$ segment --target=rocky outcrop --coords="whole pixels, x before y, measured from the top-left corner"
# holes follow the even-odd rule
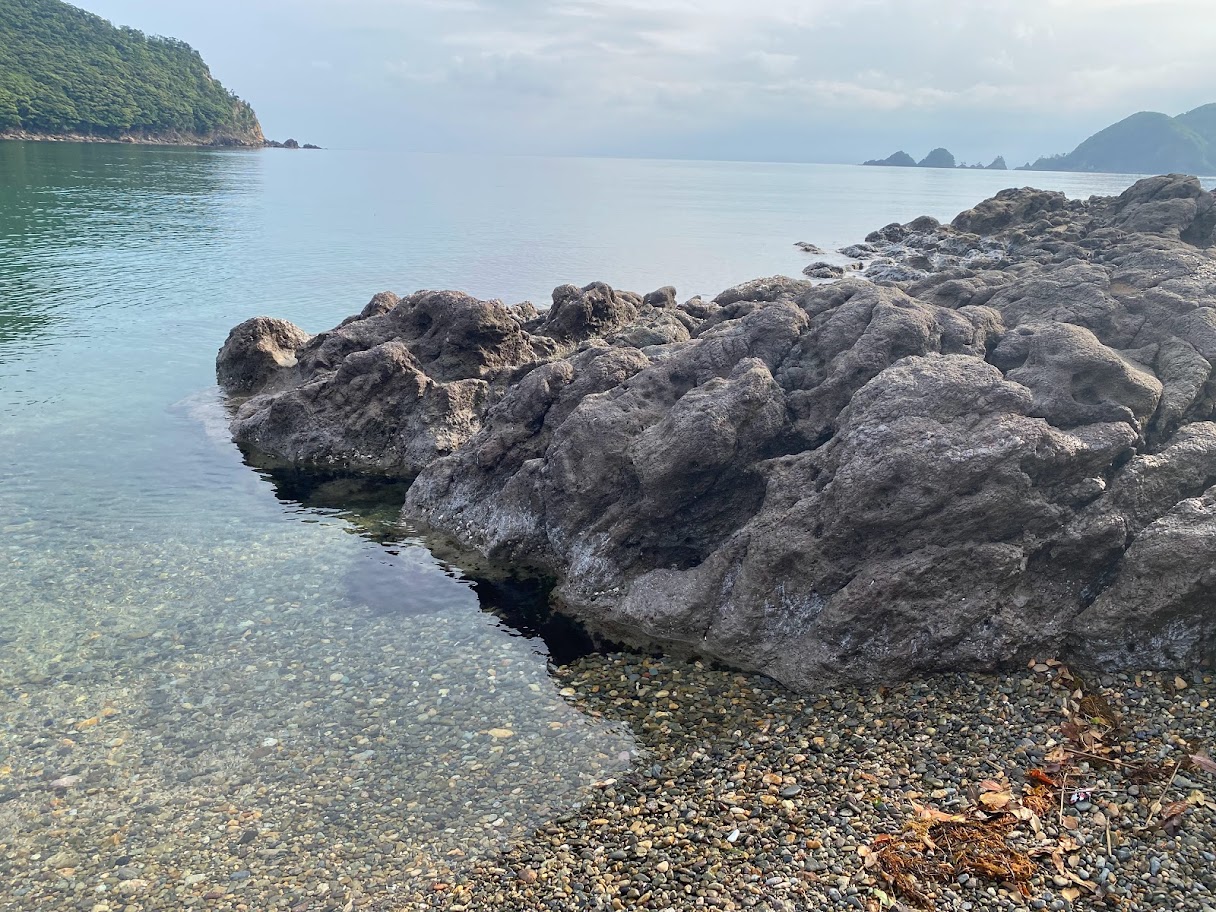
[[[916,167],[917,163],[915,159],[906,152],[901,150],[884,159],[868,160],[862,163],[867,166],[911,167]]]
[[[844,267],[832,264],[822,261],[818,261],[805,267],[802,271],[803,275],[813,279],[834,279],[843,277],[845,271]]]
[[[596,283],[582,289],[566,285],[554,291],[552,307],[543,315],[530,305],[508,307],[497,301],[481,301],[457,292],[421,292],[402,299],[389,292],[376,295],[361,313],[330,331],[313,336],[285,321],[258,316],[234,328],[217,358],[217,379],[230,396],[242,397],[231,427],[238,444],[278,461],[349,468],[404,477],[413,476],[439,457],[454,452],[479,429],[487,409],[537,365],[570,355],[590,340],[609,338],[621,344],[646,347],[688,341],[695,319],[674,303],[674,289],[661,289],[643,298]]]
[[[264,147],[269,148],[296,150],[320,150],[321,147],[311,143],[300,144],[297,140],[290,138],[282,142],[273,140],[266,139],[261,143]]]
[[[952,169],[956,167],[956,160],[953,154],[946,149],[940,147],[934,149],[923,159],[918,163],[918,167],[927,168],[943,168]]]
[[[1007,165],[1003,156],[997,156],[987,167],[981,163],[973,165],[959,164],[952,153],[944,148],[935,148],[925,158],[918,162],[904,150],[897,152],[885,159],[868,160],[862,163],[867,166],[909,167],[950,169],[955,168],[977,170],[1007,170]]]
[[[836,680],[897,679],[928,671],[988,668],[1048,653],[1106,667],[1187,665],[1211,658],[1216,647],[1216,278],[1214,199],[1193,178],[1172,175],[1140,182],[1118,198],[1079,201],[1033,190],[1005,191],[943,226],[931,218],[884,228],[867,238],[868,272],[825,284],[774,276],[680,304],[669,287],[642,297],[601,285],[559,288],[547,313],[445,292],[377,296],[358,317],[313,338],[280,321],[259,318],[235,328],[216,365],[221,382],[240,399],[232,431],[241,444],[293,462],[343,465],[415,478],[404,508],[407,519],[493,561],[535,568],[555,578],[558,607],[612,638],[719,658],[803,689]]]

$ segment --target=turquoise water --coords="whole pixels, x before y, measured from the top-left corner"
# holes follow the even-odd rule
[[[830,249],[859,240],[874,227],[928,213],[944,219],[1014,182],[1085,195],[1120,191],[1131,179],[1117,176],[955,172],[823,166],[310,153],[229,153],[108,146],[0,143],[0,896],[34,908],[55,890],[79,892],[62,846],[104,845],[113,856],[162,854],[169,864],[214,880],[227,860],[200,847],[200,834],[225,815],[288,835],[321,830],[327,839],[375,849],[371,881],[424,859],[476,858],[578,800],[588,787],[638,758],[630,732],[570,708],[549,676],[545,644],[518,636],[484,608],[471,583],[392,522],[400,491],[353,510],[341,482],[306,494],[251,471],[228,441],[213,376],[213,358],[231,325],[257,313],[286,317],[314,332],[331,326],[383,289],[460,288],[478,296],[544,303],[552,286],[601,280],[638,292],[673,283],[682,295],[710,294],[757,275],[796,274],[808,260],[792,244],[802,239]],[[315,792],[334,810],[319,825],[298,797]]]

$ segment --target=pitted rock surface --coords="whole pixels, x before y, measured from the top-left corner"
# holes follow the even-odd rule
[[[282,321],[257,318],[236,328],[216,362],[220,383],[239,401],[232,432],[242,446],[291,463],[340,465],[414,478],[404,509],[405,518],[489,559],[553,575],[557,606],[613,639],[719,658],[803,689],[838,680],[894,680],[936,670],[985,669],[1047,653],[1106,667],[1179,667],[1214,659],[1216,632],[1216,200],[1192,177],[1168,175],[1139,182],[1118,198],[1080,201],[1038,190],[1007,190],[944,225],[929,217],[884,228],[866,238],[867,272],[827,284],[776,276],[679,304],[671,287],[640,296],[603,285],[560,287],[548,312],[445,292],[377,296],[359,316],[315,338]]]

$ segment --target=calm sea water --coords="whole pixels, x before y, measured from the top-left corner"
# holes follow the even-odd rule
[[[930,171],[829,166],[268,152],[255,154],[101,146],[0,143],[0,850],[0,877],[13,883],[46,832],[38,799],[51,780],[91,789],[72,811],[72,833],[101,843],[124,808],[239,796],[260,817],[290,832],[293,812],[274,797],[322,788],[337,808],[330,838],[384,841],[359,808],[385,807],[397,854],[485,851],[573,801],[589,786],[637,757],[629,732],[571,709],[547,674],[545,644],[516,636],[485,609],[494,601],[392,524],[399,490],[358,503],[342,480],[318,488],[269,479],[246,467],[227,439],[213,379],[213,358],[231,325],[257,313],[287,317],[313,332],[330,327],[382,289],[459,288],[478,296],[545,303],[554,285],[602,280],[638,292],[673,283],[682,295],[710,294],[754,276],[798,272],[807,260],[792,244],[804,239],[829,249],[857,241],[875,227],[927,213],[945,219],[1007,185],[1026,182],[1080,196],[1121,191],[1130,177]],[[196,840],[186,814],[169,811],[155,838],[171,846]]]

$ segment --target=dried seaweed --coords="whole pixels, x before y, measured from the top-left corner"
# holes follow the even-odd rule
[[[912,802],[915,815],[900,834],[879,836],[863,853],[866,867],[883,879],[897,895],[923,908],[935,908],[928,892],[933,884],[955,883],[963,874],[1012,885],[1024,896],[1030,896],[1029,884],[1038,868],[1030,855],[1011,844],[1011,839],[1025,829],[1042,835],[1040,816],[1053,810],[1055,801],[1053,790],[1036,779],[1049,779],[1038,770],[1021,795],[1015,795],[1008,784],[989,779],[978,786],[980,809],[969,815],[950,814]]]

